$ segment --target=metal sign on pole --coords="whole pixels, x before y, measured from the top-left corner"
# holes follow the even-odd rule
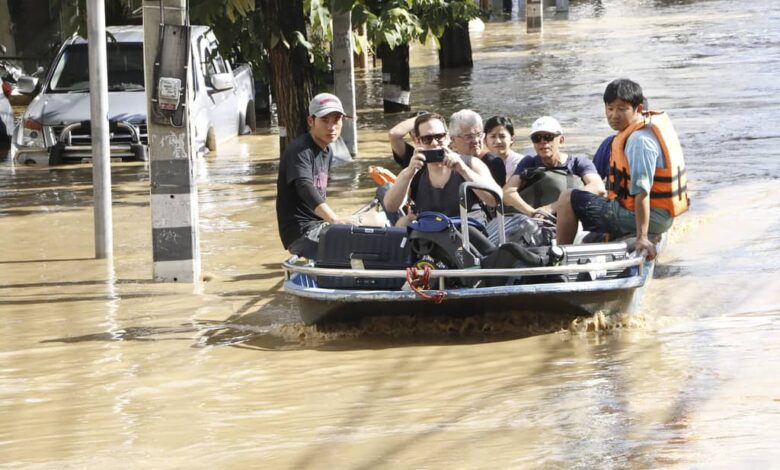
[[[192,94],[191,72],[189,73],[190,43],[186,0],[143,0],[145,73],[145,86],[147,97],[147,116],[150,164],[153,257],[154,280],[158,281],[200,283],[200,262],[197,189],[194,170],[189,112]]]
[[[88,36],[90,100],[92,148],[94,208],[95,255],[97,259],[111,258],[113,254],[111,174],[108,114],[107,55],[105,17],[105,6],[103,0],[88,0],[87,4]]]
[[[357,152],[357,137],[354,71],[353,42],[350,11],[337,11],[336,2],[331,3],[333,14],[333,39],[332,46],[335,93],[342,102],[345,112],[354,118],[344,121],[341,135],[351,155],[355,156]]]

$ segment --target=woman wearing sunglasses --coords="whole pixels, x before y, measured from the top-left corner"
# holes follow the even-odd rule
[[[384,207],[389,212],[398,211],[408,199],[414,202],[416,214],[425,211],[441,212],[448,216],[457,216],[459,211],[459,188],[461,183],[468,181],[481,183],[500,192],[498,185],[494,182],[489,170],[478,158],[468,155],[461,155],[449,149],[450,139],[444,118],[436,113],[419,115],[414,122],[414,130],[416,149],[407,167],[399,173],[396,183],[388,190],[384,197]],[[474,203],[477,198],[492,207],[496,205],[495,198],[483,191],[474,191]]]
[[[556,213],[556,203],[560,194],[569,188],[575,187],[598,194],[605,194],[604,184],[591,160],[585,157],[571,156],[560,151],[565,139],[560,123],[552,117],[544,116],[533,122],[530,137],[537,155],[524,157],[517,166],[514,173],[508,180],[504,188],[504,203],[529,216],[551,216]]]

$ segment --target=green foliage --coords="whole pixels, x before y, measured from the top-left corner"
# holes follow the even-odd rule
[[[414,2],[412,10],[418,17],[422,28],[426,32],[418,40],[424,43],[431,39],[435,41],[438,47],[438,39],[443,35],[446,28],[465,22],[478,17],[484,14],[475,1],[471,0],[450,1],[440,0],[418,0]]]
[[[268,50],[280,44],[289,49],[301,47],[306,50],[311,64],[321,72],[329,69],[330,45],[333,34],[331,23],[331,9],[342,12],[350,11],[353,27],[365,25],[367,38],[353,34],[356,53],[374,51],[383,43],[393,48],[401,44],[433,40],[437,42],[447,27],[479,16],[481,12],[475,0],[305,0],[304,7],[308,23],[306,31],[282,31],[276,24],[268,24],[257,0],[189,0],[191,24],[211,25],[220,42],[220,51],[231,63],[249,62],[258,78],[268,79]],[[61,38],[75,33],[86,36],[86,0],[58,0],[60,4],[63,29]],[[112,24],[122,24],[123,17],[129,20],[131,12],[140,4],[140,0],[106,0],[106,10]]]
[[[255,9],[255,0],[189,0],[191,24],[199,24],[210,25],[216,22],[226,22],[232,24],[249,16]]]
[[[86,37],[87,33],[87,27],[86,0],[60,0],[59,3],[61,31],[60,32],[60,39],[62,40],[76,34]]]
[[[353,0],[352,17],[353,26],[366,25],[368,41],[374,50],[382,44],[388,45],[391,49],[400,44],[415,42],[425,42],[430,39],[437,42],[447,27],[478,17],[481,12],[475,0]],[[361,44],[361,50],[365,50],[365,46]],[[342,4],[348,0],[339,0]]]
[[[269,73],[269,65],[268,51],[270,44],[270,34],[264,18],[262,8],[256,8],[255,0],[190,0],[190,24],[201,24],[211,26],[219,42],[220,53],[232,64],[241,63],[250,63],[256,78],[267,80]]]
[[[333,35],[330,9],[328,7],[328,0],[305,0],[304,7],[308,14],[309,41],[304,41],[303,34],[296,31],[298,38],[297,44],[303,46],[307,50],[310,62],[320,74],[326,73],[330,67],[330,45]]]

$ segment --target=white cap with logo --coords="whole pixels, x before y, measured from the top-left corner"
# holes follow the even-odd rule
[[[560,123],[554,118],[550,116],[544,116],[539,118],[532,124],[531,131],[531,135],[532,135],[538,132],[546,132],[554,134],[562,135],[563,133]]]
[[[337,112],[347,117],[340,100],[337,96],[329,93],[320,93],[311,100],[309,104],[309,114],[320,118],[334,112]]]

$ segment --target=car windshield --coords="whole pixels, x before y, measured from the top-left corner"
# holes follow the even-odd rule
[[[109,42],[107,46],[108,70],[108,87],[110,91],[142,91],[144,87],[144,60],[142,43],[123,43]],[[87,44],[73,44],[66,48],[55,67],[48,91],[55,92],[89,92],[89,75],[88,52]]]

